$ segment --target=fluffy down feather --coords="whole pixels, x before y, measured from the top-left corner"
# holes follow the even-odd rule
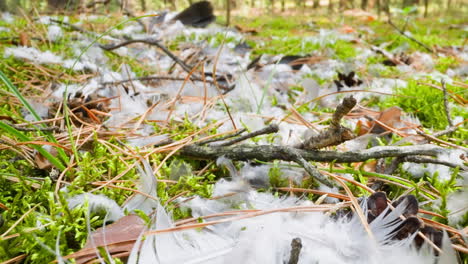
[[[406,263],[456,263],[456,256],[445,234],[444,253],[437,258],[426,244],[420,251],[411,246],[415,234],[402,240],[392,240],[394,232],[400,222],[397,218],[406,210],[407,204],[404,200],[392,211],[388,213],[389,207],[371,222],[370,227],[374,238],[369,237],[357,216],[335,219],[320,212],[277,212],[209,226],[200,230],[191,229],[146,236],[144,240],[140,239],[131,254],[129,263],[256,263],[283,263],[288,262],[292,239],[299,237],[302,242],[302,249],[299,258],[299,263]],[[191,209],[194,216],[200,216],[212,213],[219,213],[236,209],[253,209],[266,210],[286,208],[293,206],[310,205],[311,201],[287,197],[276,197],[267,193],[259,193],[252,189],[242,189],[242,199],[228,199],[212,200],[197,198],[184,205]],[[159,204],[150,230],[161,230],[175,226],[171,216]],[[233,172],[233,181],[224,181],[221,187],[225,190],[239,190],[239,182],[243,179],[242,170]],[[363,198],[362,205],[364,212],[368,214],[367,200]],[[220,164],[225,164],[232,170],[228,160],[221,160]]]

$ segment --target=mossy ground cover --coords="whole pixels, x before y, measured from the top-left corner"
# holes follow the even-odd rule
[[[102,194],[122,205],[137,187],[136,181],[138,177],[135,164],[139,162],[139,156],[132,151],[127,151],[122,143],[123,135],[118,133],[104,138],[89,131],[89,142],[79,148],[64,175],[67,192],[57,191],[57,179],[61,173],[55,169],[39,169],[34,162],[38,155],[30,145],[17,145],[19,135],[3,130],[0,134],[0,203],[6,208],[0,209],[0,261],[5,261],[24,254],[26,263],[45,263],[55,260],[57,251],[64,256],[82,248],[88,235],[88,226],[94,229],[104,225],[105,214],[88,215],[86,205],[71,209],[67,205],[67,197],[91,191],[95,194]],[[320,29],[335,29],[347,25],[361,31],[365,40],[374,46],[389,42],[388,50],[405,45],[409,47],[408,52],[417,51],[426,52],[421,46],[397,34],[387,23],[380,21],[364,23],[357,19],[343,18],[336,21],[318,16],[314,17],[297,15],[292,17],[286,16],[235,17],[233,23],[257,30],[259,34],[245,37],[253,49],[252,55],[268,54],[306,55],[325,48],[334,50],[332,58],[343,61],[352,60],[357,54],[357,43],[341,40],[323,46],[303,41],[305,37],[316,35]],[[158,196],[163,204],[169,201],[167,205],[176,219],[189,217],[190,213],[179,209],[172,199],[177,195],[211,197],[215,181],[230,174],[211,162],[189,159],[175,155],[168,157],[166,152],[155,152],[147,156],[148,160],[160,168],[157,175],[161,181],[158,186]],[[448,125],[444,110],[442,92],[411,78],[405,78],[409,85],[396,91],[396,95],[374,101],[370,106],[382,109],[392,106],[399,106],[407,113],[418,117],[425,129],[444,130]],[[51,81],[66,83],[79,80],[86,72],[70,71],[57,65],[38,66],[11,58],[5,58],[0,63],[0,69],[23,95],[30,97],[38,96]],[[380,178],[413,188],[416,194],[430,195],[435,189],[443,203],[436,212],[446,217],[449,212],[446,207],[447,195],[461,188],[456,179],[462,177],[453,169],[450,180],[443,181],[433,175],[427,175],[417,180],[400,168],[400,180],[384,174],[366,172],[363,168],[365,164],[358,168],[348,163],[338,170],[331,165],[329,170],[353,175],[355,179],[364,184],[371,178]],[[407,29],[414,37],[430,46],[463,45],[467,32],[450,29],[450,25],[462,23],[461,19],[444,17],[436,19],[409,18]],[[0,32],[0,37],[18,37],[17,32],[27,32],[33,43],[38,49],[71,54],[72,32],[67,32],[63,38],[56,42],[44,42],[31,39],[47,34],[40,26],[34,26],[19,17],[14,24],[0,24],[10,28],[9,32]],[[5,84],[1,82],[0,119],[13,123],[24,123],[24,106]],[[202,128],[196,126],[188,120],[170,122],[164,126],[153,124],[157,133],[167,133],[175,141],[192,137],[197,140],[196,132]],[[468,119],[468,112],[459,101],[468,99],[466,86],[448,85],[447,89],[457,98],[449,97],[453,117],[459,116],[463,120]],[[122,57],[110,52],[107,55],[114,70],[124,63],[129,64],[139,77],[154,73],[133,58]],[[277,188],[289,186],[290,182],[281,177],[280,165],[275,161],[269,173],[270,188],[265,190],[283,195]],[[95,32],[105,32],[110,25],[119,23],[121,19],[116,16],[111,19],[99,19],[83,23],[83,27]],[[443,73],[460,65],[460,61],[452,56],[437,57],[435,68]],[[441,139],[466,147],[468,130],[465,124],[454,133]],[[77,134],[67,134],[66,130],[60,137],[60,145],[73,149],[73,144],[64,138],[77,140]],[[389,197],[397,197],[405,191],[398,185],[388,185],[386,190]],[[29,138],[48,141],[46,134],[39,131],[20,132]],[[311,178],[306,177],[298,188],[315,188],[318,184]],[[111,180],[119,176],[119,181],[110,188],[99,188],[99,183]],[[388,76],[400,75],[396,69],[388,67],[382,74]],[[349,184],[356,196],[368,194],[355,186]],[[368,63],[378,63],[382,61],[381,57],[368,58]],[[213,36],[218,44],[225,41],[221,36]],[[464,216],[461,226],[468,226],[468,216]],[[169,47],[175,50],[180,39],[176,40]],[[315,108],[314,111],[330,112],[330,109]],[[207,129],[208,134],[216,134],[216,128]],[[455,77],[457,81],[468,85],[468,81]],[[318,80],[320,84],[327,84],[333,80]],[[317,199],[317,195],[308,194],[307,199]],[[444,217],[434,219],[446,224]],[[299,112],[312,110],[304,106]],[[0,48],[1,57],[7,44]],[[424,81],[435,84],[434,79]],[[405,21],[395,21],[399,26]],[[365,33],[368,27],[373,33]],[[71,21],[80,21],[78,16]],[[419,184],[426,181],[429,186]],[[67,152],[68,158],[73,154]]]

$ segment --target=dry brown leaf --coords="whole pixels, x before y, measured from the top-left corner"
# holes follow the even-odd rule
[[[29,37],[25,32],[21,32],[19,35],[19,44],[22,46],[31,46]]]
[[[242,27],[239,25],[235,25],[234,27],[241,33],[245,33],[255,35],[259,34],[257,33],[259,32],[255,29]]]
[[[397,123],[401,122],[401,118],[402,112],[401,108],[394,106],[392,107],[387,109],[381,112],[380,117],[379,115],[378,120],[388,126],[393,128],[395,127]]]
[[[98,229],[92,233],[84,247],[84,248],[77,252],[66,256],[65,259],[74,258],[76,259],[76,263],[80,264],[89,262],[97,258],[97,247],[105,247],[111,255],[125,252],[129,253],[132,249],[139,235],[143,232],[145,225],[144,221],[139,217],[135,215],[128,215],[123,217],[114,223]]]
[[[41,154],[38,152],[37,151],[34,157],[34,160],[36,164],[39,169],[49,169],[53,167],[52,163],[46,158]],[[51,148],[49,152],[54,156],[56,157],[58,154],[57,150],[55,148]]]

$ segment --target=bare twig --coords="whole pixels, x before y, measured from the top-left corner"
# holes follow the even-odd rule
[[[296,146],[297,148],[308,149],[318,149],[326,147],[340,144],[355,137],[354,133],[349,129],[345,127],[340,125],[340,121],[345,115],[349,113],[356,104],[356,99],[351,96],[343,99],[342,103],[338,105],[332,117],[331,123],[328,129],[308,138],[304,140],[304,142]]]
[[[210,143],[224,140],[238,136],[247,130],[244,128],[236,132],[231,134],[226,135],[221,137],[209,139],[196,143],[199,145],[202,145]]]
[[[426,138],[427,140],[439,143],[440,144],[441,144],[455,148],[461,149],[467,151],[468,151],[468,149],[462,146],[461,146],[444,141],[435,137],[431,135],[429,135],[425,133],[421,130],[418,129],[416,130],[417,134],[418,134]]]
[[[444,165],[453,168],[459,167],[463,170],[467,170],[468,169],[464,166],[461,166],[457,164],[451,162],[434,159],[430,158],[419,157],[411,156],[407,156],[409,157],[405,157],[400,161],[404,162],[421,163],[428,163]]]
[[[297,264],[299,261],[299,256],[302,248],[302,244],[301,239],[297,237],[298,238],[294,238],[291,242],[291,246],[290,257],[288,263],[289,264]]]
[[[160,49],[173,60],[178,64],[187,72],[191,72],[192,68],[189,66],[170,51],[163,45],[157,40],[153,39],[130,39],[117,44],[100,45],[101,48],[108,51],[111,51],[115,49],[135,43],[143,43],[156,46]]]
[[[450,115],[450,111],[448,103],[447,95],[447,91],[446,87],[445,82],[444,80],[441,80],[441,85],[443,90],[444,108],[447,120],[450,127],[454,127],[453,122]]]
[[[277,124],[271,124],[271,125],[244,135],[226,142],[218,144],[215,145],[219,147],[224,146],[229,146],[247,139],[257,136],[265,134],[269,134],[278,132],[279,128]]]
[[[314,167],[299,154],[298,155],[297,149],[292,148],[288,150],[288,154],[292,157],[293,161],[302,166],[307,173],[312,177],[329,187],[333,187],[334,185],[331,181],[326,178],[319,172],[317,168]]]
[[[423,43],[419,41],[411,36],[407,35],[405,32],[400,29],[389,19],[388,21],[389,25],[390,25],[398,32],[405,37],[416,43],[424,48],[431,53],[434,53],[434,51],[429,47]]]
[[[195,80],[204,80],[193,73],[192,67],[188,65],[182,60],[175,55],[173,53],[157,40],[147,38],[149,39],[130,39],[117,44],[100,45],[101,48],[108,51],[111,51],[120,47],[135,43],[143,43],[156,46],[160,49],[173,60],[179,65],[180,65],[182,69],[191,75],[190,78],[195,78]],[[224,76],[220,76],[210,73],[205,73],[205,75],[212,76],[214,85],[219,80],[224,80],[225,78]],[[231,91],[233,87],[224,86],[223,84],[218,86],[224,90]]]

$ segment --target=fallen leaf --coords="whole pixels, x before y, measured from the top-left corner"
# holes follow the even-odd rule
[[[128,215],[123,217],[114,223],[98,229],[94,231],[88,239],[83,249],[79,251],[64,257],[66,259],[75,258],[77,264],[87,263],[97,258],[98,247],[105,247],[111,255],[114,254],[127,252],[128,254],[132,249],[134,244],[145,227],[144,221],[139,217],[135,215]]]
[[[236,25],[234,26],[239,32],[244,33],[255,35],[259,34],[257,33],[259,32],[255,29],[242,27],[240,25]]]
[[[30,40],[28,36],[25,32],[21,32],[19,35],[19,44],[22,46],[31,46],[30,44]]]

